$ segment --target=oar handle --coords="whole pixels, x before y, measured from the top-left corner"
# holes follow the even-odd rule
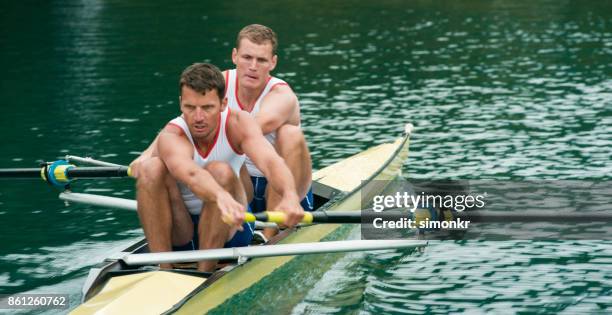
[[[304,216],[300,223],[306,224],[319,223],[336,223],[340,224],[353,223],[362,223],[361,211],[315,211],[313,212],[304,212]],[[275,211],[265,211],[267,212],[254,213],[256,214],[248,213],[247,212],[245,220],[247,222],[261,221],[262,222],[270,222],[280,224],[285,222],[286,216],[285,212]]]
[[[286,216],[285,212],[275,211],[265,211],[267,212],[262,212],[254,214],[252,213],[246,213],[245,218],[245,222],[251,223],[256,221],[276,223],[277,224],[281,224],[285,222]],[[303,218],[300,223],[310,224],[313,223],[313,215],[309,212],[305,212]]]

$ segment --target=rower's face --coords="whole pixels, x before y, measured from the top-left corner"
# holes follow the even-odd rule
[[[248,88],[261,88],[266,84],[271,71],[275,68],[277,60],[277,56],[273,54],[273,49],[272,44],[268,41],[261,45],[253,43],[248,38],[243,38],[240,42],[239,48],[234,48],[232,52],[232,60],[236,67],[240,86]]]
[[[225,99],[221,101],[216,90],[207,91],[204,95],[186,86],[183,86],[181,91],[180,104],[181,111],[193,138],[200,139],[206,139],[213,136],[219,122],[219,115],[225,108],[227,102]]]

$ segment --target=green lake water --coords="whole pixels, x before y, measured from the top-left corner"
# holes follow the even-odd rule
[[[399,135],[407,121],[415,124],[410,156],[402,174],[413,179],[568,180],[609,181],[612,177],[612,2],[604,1],[345,1],[192,2],[88,1],[0,3],[0,80],[0,167],[31,167],[67,154],[86,155],[126,165],[142,151],[165,123],[178,114],[177,79],[183,68],[196,61],[209,61],[224,69],[231,68],[230,55],[238,30],[249,23],[263,23],[273,28],[279,36],[279,63],[274,75],[287,80],[300,98],[303,128],[317,169]],[[435,313],[462,312],[485,313],[609,313],[612,309],[612,241],[595,239],[590,241],[431,242],[423,252],[352,253],[343,257],[293,305],[268,311],[288,313]],[[91,265],[143,235],[134,212],[65,204],[57,198],[58,191],[39,181],[5,180],[0,183],[0,294],[46,292],[70,294],[73,307],[79,302],[81,287]],[[124,179],[76,182],[76,191],[133,198],[133,182]]]

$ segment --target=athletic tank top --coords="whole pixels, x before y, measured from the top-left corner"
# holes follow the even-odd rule
[[[213,145],[209,148],[208,152],[202,152],[195,142],[190,133],[189,129],[185,120],[180,116],[170,121],[168,124],[173,125],[180,128],[189,140],[194,148],[193,160],[198,166],[203,167],[214,161],[220,161],[228,163],[236,175],[239,176],[240,169],[245,161],[245,154],[238,154],[229,141],[227,131],[227,120],[231,110],[228,108],[220,114],[217,133]],[[187,208],[190,213],[196,215],[200,214],[203,204],[202,200],[195,196],[191,190],[183,183],[179,181],[178,184],[181,194]]]
[[[244,105],[240,103],[238,96],[238,79],[236,69],[228,70],[225,75],[226,83],[226,92],[225,96],[228,101],[228,107],[235,110],[246,110]],[[277,85],[288,85],[286,82],[275,77],[270,77],[265,87],[255,103],[250,113],[253,118],[259,111],[262,99]],[[245,163],[247,167],[248,171],[251,176],[264,177],[264,175],[247,156]],[[276,138],[276,133],[275,131],[263,136],[274,146]]]

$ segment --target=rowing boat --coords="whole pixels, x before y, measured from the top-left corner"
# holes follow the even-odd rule
[[[125,257],[149,252],[144,239],[113,255],[91,269],[83,289],[83,303],[70,314],[159,314],[163,313],[198,314],[210,312],[233,313],[240,309],[269,310],[271,301],[283,300],[283,305],[276,304],[274,308],[278,311],[285,305],[290,307],[305,291],[332,263],[338,259],[340,254],[286,256],[291,252],[270,257],[246,258],[237,253],[238,259],[224,261],[223,267],[212,273],[202,273],[191,269],[179,268],[161,271],[153,265],[135,266],[126,264]],[[401,168],[408,156],[409,138],[413,127],[408,124],[402,137],[391,143],[382,144],[350,157],[313,173],[313,190],[316,209],[329,211],[340,210],[361,210],[361,188],[372,180],[390,180],[400,175]],[[337,240],[347,238],[351,226],[335,224],[319,224],[283,230],[263,246],[251,246],[265,249],[279,246]],[[64,193],[62,198],[70,200],[70,193]],[[318,252],[315,244],[311,250]],[[287,292],[291,292],[290,296],[284,296]]]

